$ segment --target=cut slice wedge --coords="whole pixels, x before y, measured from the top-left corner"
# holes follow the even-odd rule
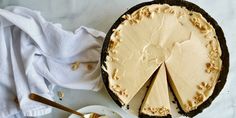
[[[176,44],[172,54],[166,62],[166,67],[169,74],[168,78],[170,83],[170,87],[171,87],[181,107],[184,111],[186,113],[196,109],[200,105],[209,98],[210,95],[212,95],[216,82],[215,78],[218,78],[218,73],[216,73],[210,74],[205,71],[206,65],[209,62],[208,51],[204,46],[199,39],[199,37],[193,33],[190,39],[190,40],[180,44]],[[221,65],[221,62],[219,62],[219,65]]]
[[[166,115],[170,114],[170,103],[168,89],[167,79],[165,66],[166,65],[162,64],[158,71],[157,75],[152,79],[154,79],[152,83],[149,88],[142,105],[140,110],[140,114],[142,115],[155,116],[168,116]]]

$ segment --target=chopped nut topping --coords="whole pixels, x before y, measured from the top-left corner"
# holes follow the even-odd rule
[[[206,85],[206,83],[205,82],[201,82],[201,85],[205,87]]]
[[[192,108],[188,105],[186,104],[185,103],[184,107],[186,111],[191,111]]]
[[[151,110],[155,111],[154,110],[156,109],[152,107]]]
[[[119,85],[115,84],[117,85],[112,85],[112,88],[117,89],[115,88],[120,88],[120,85]]]
[[[192,18],[191,21],[193,24],[194,25],[198,28],[202,27],[201,26],[200,22],[199,24],[199,19],[195,18]]]
[[[120,30],[114,29],[113,28],[113,32],[116,39],[117,37],[119,40],[120,36]]]
[[[150,11],[148,7],[144,7],[142,8],[138,11],[131,14],[132,15],[127,14],[122,16],[122,18],[128,21],[128,23],[132,25],[135,24],[139,23],[142,18],[142,16],[149,17],[147,18],[152,18],[154,15],[155,11],[153,12]],[[123,24],[125,23],[124,21]]]
[[[134,13],[125,20],[128,20],[129,24],[131,24],[131,25],[139,23],[140,20],[142,19],[140,11]]]
[[[201,30],[206,31],[204,30],[208,30],[208,29],[207,25],[203,25],[201,28]]]
[[[191,18],[190,17],[190,21],[195,25],[195,23],[198,23],[199,21],[199,19],[195,17]]]
[[[149,17],[151,13],[148,7],[143,7],[140,12],[141,14],[147,17]]]
[[[160,13],[160,9],[161,10],[158,6],[154,11],[156,13]]]
[[[200,27],[201,34],[202,33],[208,34],[210,32],[210,28],[209,30],[208,27],[206,25],[202,25],[204,26]]]
[[[143,8],[137,12],[135,12],[131,15],[127,14],[128,15],[123,15],[122,18],[123,18],[129,22],[130,25],[131,23],[131,25],[139,23],[142,18],[142,16],[145,16],[149,18],[153,17],[153,15],[155,15],[150,12],[148,7],[145,7]]]
[[[128,15],[123,15],[122,18],[126,20],[130,20],[131,19],[131,15],[127,14]]]
[[[169,13],[170,9],[169,5],[168,7],[167,5],[163,10],[164,13]]]
[[[196,22],[195,25],[199,28],[201,28],[203,26],[199,23],[201,22]]]
[[[196,94],[197,96],[201,95],[201,93],[197,91]]]
[[[206,63],[206,67],[209,68],[212,66],[211,63]]]
[[[212,72],[210,71],[212,70],[207,68],[205,71],[208,73]]]
[[[217,66],[220,66],[216,64],[218,63],[216,63],[220,56],[219,52],[216,46],[217,44],[215,40],[210,40],[208,44],[210,48],[209,55],[208,55],[210,59],[210,64],[211,65],[207,66],[207,69],[211,72],[218,72],[219,71],[219,67]]]
[[[170,110],[162,106],[163,107],[152,107],[148,106],[150,107],[144,108],[145,111],[148,111],[153,114],[157,114],[157,113],[164,116],[170,113]]]
[[[219,66],[218,68],[216,64],[215,65],[215,60],[218,56],[218,54],[213,51],[210,51],[210,57],[209,55],[210,59],[210,63],[206,63],[206,72],[208,73],[213,72],[217,72],[219,70]]]
[[[114,80],[118,80],[120,78],[116,75],[118,74],[118,69],[115,69],[112,75],[112,79]]]
[[[133,19],[131,21],[130,19],[130,24],[135,24],[139,23],[139,20]]]
[[[175,14],[175,10],[174,9],[170,9],[169,12],[169,13],[174,14]]]
[[[216,49],[212,50],[216,53],[218,53],[218,49]]]
[[[209,94],[209,90],[205,90],[204,93],[205,96],[208,96]]]
[[[192,23],[194,25],[199,29],[201,33],[209,34],[207,33],[209,33],[209,29],[207,25],[206,24],[202,24],[200,21],[200,19],[195,17],[191,17],[190,20]],[[206,36],[205,35],[205,37],[206,37]]]
[[[194,99],[195,101],[194,102],[195,104],[199,104],[199,103],[203,102],[204,98],[203,94],[199,92],[196,92],[196,96],[195,94]]]
[[[215,58],[218,58],[219,55],[218,52],[214,52],[212,56]]]
[[[215,71],[219,71],[219,68],[215,66],[213,68]]]
[[[212,86],[210,84],[206,84],[206,88],[209,89],[211,89]]]
[[[197,86],[203,88],[200,90],[204,89],[204,91],[203,91],[205,96],[208,96],[209,92],[209,91],[212,87],[213,82],[208,83],[202,82],[200,83],[202,84]],[[196,92],[196,96],[194,96],[194,99],[197,101],[193,102],[197,104],[200,102],[202,101],[200,100],[204,98],[203,97],[202,93],[198,92]],[[212,76],[210,80],[213,81],[214,81],[214,79]],[[196,97],[199,96],[201,97]]]
[[[191,101],[189,100],[187,101],[189,106],[192,107],[193,105]]]
[[[132,19],[128,21],[130,22],[129,23],[132,25],[137,23],[136,20]]]
[[[140,13],[138,12],[133,14],[132,13],[132,18],[138,21],[142,20],[140,19],[142,18]]]
[[[204,89],[199,85],[197,85],[197,88],[200,90]]]
[[[208,34],[207,33],[204,37],[207,39],[211,39],[211,36]]]
[[[210,48],[210,44],[206,44],[205,48],[206,46],[206,48]]]
[[[152,11],[149,18],[153,18],[155,14],[154,10],[153,13]]]
[[[113,40],[110,40],[108,48],[109,48],[109,50],[113,49],[117,46],[118,42]]]
[[[210,51],[210,55],[213,55],[214,53],[214,51]]]
[[[120,85],[113,85],[111,86],[114,91],[120,95],[126,97],[128,97],[128,94],[126,89],[121,89]]]

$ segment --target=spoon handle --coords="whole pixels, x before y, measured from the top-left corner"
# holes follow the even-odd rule
[[[84,118],[84,115],[83,114],[76,111],[67,107],[57,103],[48,99],[33,93],[30,93],[29,97],[30,99],[38,102],[43,103],[50,106],[63,110],[80,116],[83,118]]]

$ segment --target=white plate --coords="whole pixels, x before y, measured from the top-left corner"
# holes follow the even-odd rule
[[[122,118],[118,113],[114,111],[110,108],[104,107],[106,106],[96,105],[90,105],[92,106],[87,106],[82,108],[76,111],[83,113],[87,113],[94,112],[99,114],[103,114],[109,117],[110,118]],[[80,118],[78,115],[72,114],[67,118]]]

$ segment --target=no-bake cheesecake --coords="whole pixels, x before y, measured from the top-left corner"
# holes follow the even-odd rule
[[[121,17],[111,29],[106,38],[108,41],[102,52],[102,68],[104,81],[113,97],[122,105],[127,105],[138,92],[157,70],[158,72],[154,79],[151,83],[146,95],[140,108],[140,114],[152,117],[161,117],[169,115],[171,110],[168,91],[168,87],[172,90],[174,95],[176,98],[181,109],[185,115],[193,116],[200,112],[196,111],[201,108],[201,110],[211,102],[206,102],[211,96],[215,97],[220,91],[216,86],[220,79],[225,80],[227,73],[227,63],[222,63],[222,59],[227,60],[227,48],[223,47],[226,58],[222,58],[222,47],[219,41],[224,39],[216,30],[213,26],[215,22],[210,22],[202,15],[206,15],[188,8],[186,4],[178,5],[180,3],[161,4],[153,3],[149,4],[137,5],[138,7],[129,11],[123,15]],[[222,65],[226,66],[226,70],[223,71]],[[214,91],[216,91],[215,96],[213,96]]]

